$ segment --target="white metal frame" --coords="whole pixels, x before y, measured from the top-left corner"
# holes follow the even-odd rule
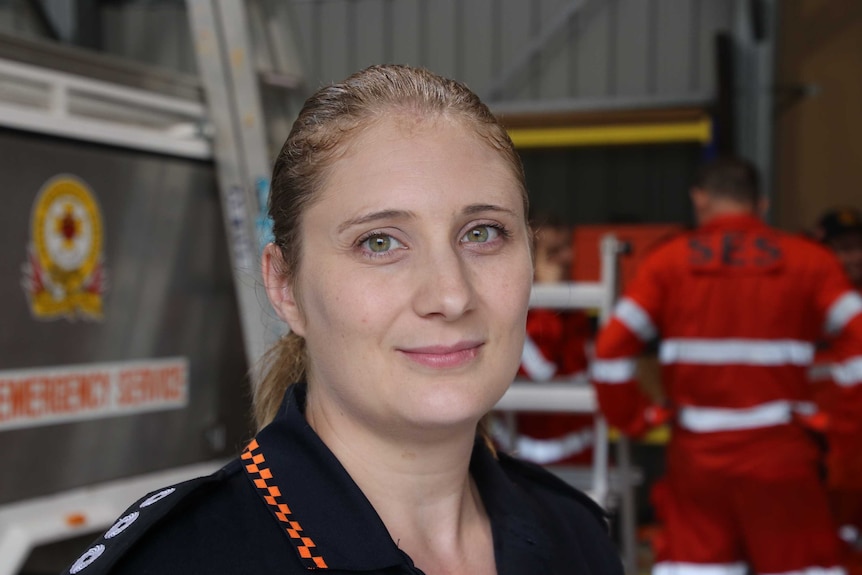
[[[163,95],[7,60],[0,60],[0,126],[69,138],[189,158],[207,160],[212,158],[213,152],[208,130],[207,110],[201,103]]]
[[[594,389],[584,377],[561,382],[541,383],[516,380],[495,407],[500,411],[527,411],[585,413],[594,414],[594,451],[591,484],[588,494],[601,505],[607,505],[610,491],[608,448],[608,426],[599,411]],[[599,282],[566,282],[534,285],[529,306],[564,310],[579,309],[599,310],[599,323],[603,325],[610,319],[619,289],[618,272],[618,257],[625,246],[612,235],[606,235],[601,242],[601,269]],[[635,477],[631,465],[628,440],[621,436],[617,443],[617,479],[614,483],[621,500],[621,533],[624,560],[628,573],[636,573],[635,506],[633,490]]]
[[[593,477],[590,495],[601,504],[606,504],[608,491],[608,468],[607,425],[599,413],[594,391],[586,379],[552,383],[536,383],[516,380],[495,408],[501,411],[534,411],[584,413],[596,414]],[[621,244],[614,236],[608,235],[602,239],[600,248],[601,254],[600,280],[596,282],[562,282],[554,284],[537,284],[533,286],[529,304],[531,308],[537,307],[562,310],[583,309],[599,310],[600,323],[604,324],[610,317],[618,289],[618,256],[621,251]]]
[[[32,550],[38,546],[97,532],[108,528],[135,501],[143,495],[160,488],[194,478],[211,474],[227,463],[220,460],[201,463],[89,486],[54,495],[25,500],[0,506],[0,575],[14,575],[19,572]]]

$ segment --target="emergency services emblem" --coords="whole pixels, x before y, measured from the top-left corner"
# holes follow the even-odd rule
[[[46,182],[39,192],[31,215],[31,239],[28,249],[28,261],[23,265],[24,274],[23,287],[28,297],[32,315],[38,319],[49,320],[64,317],[70,320],[79,317],[100,321],[103,315],[103,295],[106,287],[103,251],[104,236],[101,211],[93,193],[83,181],[71,175],[59,175]]]

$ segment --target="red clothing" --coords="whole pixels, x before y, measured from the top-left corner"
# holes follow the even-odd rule
[[[826,341],[817,349],[813,369],[809,372],[815,400],[820,409],[836,418],[844,414],[846,418],[851,418],[862,411],[862,406],[852,404],[854,400],[862,401],[862,395],[854,396],[839,382],[832,375],[832,367],[841,362],[840,342]],[[826,431],[829,448],[827,460],[827,477],[829,486],[837,490],[862,491],[862,425],[854,430],[848,426],[835,425]],[[862,528],[862,516],[858,516],[858,525]]]
[[[687,575],[698,570],[677,567],[680,562],[723,567],[709,571],[715,573],[762,574],[797,573],[830,573],[825,570],[807,571],[798,567],[835,565],[839,552],[838,539],[833,531],[818,527],[831,524],[828,508],[819,478],[814,470],[794,481],[761,479],[741,481],[718,472],[700,470],[687,474],[675,473],[668,476],[667,491],[659,504],[664,525],[654,543],[657,562],[653,570],[656,575]],[[745,569],[742,559],[750,563],[750,570]]]
[[[826,463],[827,493],[833,518],[843,536],[852,536],[862,532],[862,428],[853,433],[837,433],[827,428],[826,433],[828,448]],[[847,393],[831,374],[831,368],[839,359],[836,355],[832,341],[826,341],[818,348],[815,358],[815,363],[810,373],[815,402],[824,413],[836,413],[842,410],[842,403],[848,401]],[[850,573],[862,573],[862,552],[849,544],[846,549],[846,563]]]
[[[547,366],[542,367],[525,352],[522,358],[519,375],[538,381],[548,380],[554,377],[562,377],[586,372],[588,364],[587,348],[592,337],[589,319],[583,312],[564,312],[546,309],[531,309],[528,313],[526,329],[528,337],[541,353],[541,359]]]
[[[862,390],[862,299],[852,291],[835,256],[814,242],[772,229],[750,215],[719,217],[701,228],[672,240],[645,259],[612,317],[598,337],[592,375],[601,408],[610,424],[633,436],[645,432],[657,412],[635,382],[635,359],[649,339],[659,335],[663,385],[674,417],[672,438],[667,450],[668,473],[672,482],[688,477],[696,482],[714,472],[726,479],[751,481],[741,492],[755,491],[756,483],[788,481],[787,488],[775,488],[775,493],[792,490],[791,482],[809,482],[821,456],[804,425],[815,410],[806,373],[814,357],[814,344],[825,330],[835,334],[846,409],[832,414],[835,429],[856,430],[862,422],[859,398]],[[793,502],[801,521],[826,516],[821,510]],[[672,561],[702,563],[704,559],[693,551],[672,557]],[[807,527],[824,539],[833,527],[826,523]],[[755,519],[736,515],[736,525],[751,524]],[[787,570],[806,568],[812,565],[787,564]],[[749,549],[748,559],[754,562],[757,549]],[[771,528],[782,533],[780,521]],[[744,559],[728,555],[727,561]],[[735,489],[731,483],[720,489]]]
[[[724,217],[670,242],[645,259],[607,326],[599,334],[592,374],[601,408],[610,424],[633,435],[646,430],[644,416],[651,404],[635,382],[635,358],[649,339],[660,333],[660,357],[665,393],[677,416],[671,450],[696,458],[701,465],[765,474],[787,474],[789,465],[807,468],[819,456],[800,425],[784,425],[813,409],[807,371],[814,357],[814,342],[819,339],[825,326],[836,333],[836,354],[845,374],[842,388],[849,400],[862,392],[862,301],[851,289],[836,259],[830,252],[812,242],[771,229],[751,216]],[[857,429],[860,422],[838,413],[837,426]]]
[[[588,350],[592,337],[591,327],[588,317],[582,312],[563,312],[545,309],[533,309],[528,312],[527,325],[527,338],[519,372],[520,377],[540,381],[570,377],[580,374],[586,375],[588,364]],[[593,432],[594,420],[592,415],[564,413],[535,413],[523,412],[518,414],[516,423],[519,436],[512,448],[520,457],[541,464],[575,464],[588,463],[592,460]]]

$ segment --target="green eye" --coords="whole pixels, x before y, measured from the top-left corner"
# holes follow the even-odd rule
[[[379,233],[373,233],[360,241],[359,246],[363,253],[370,257],[386,257],[394,254],[398,251],[406,248],[404,244],[393,236],[381,232]]]
[[[392,240],[391,236],[381,235],[369,237],[366,241],[369,250],[374,253],[383,253],[389,251],[392,247]]]
[[[468,241],[479,242],[485,242],[488,240],[489,236],[488,228],[486,227],[473,228],[469,233],[468,231]]]
[[[499,233],[497,229],[488,225],[482,225],[471,229],[465,234],[462,241],[474,243],[486,243],[495,239]]]

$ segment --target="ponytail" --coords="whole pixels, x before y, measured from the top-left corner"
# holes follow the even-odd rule
[[[274,419],[283,400],[285,394],[290,385],[304,380],[306,375],[306,357],[305,340],[300,336],[292,332],[284,336],[264,354],[259,363],[259,370],[262,376],[253,391],[252,405],[256,427],[260,430]]]

